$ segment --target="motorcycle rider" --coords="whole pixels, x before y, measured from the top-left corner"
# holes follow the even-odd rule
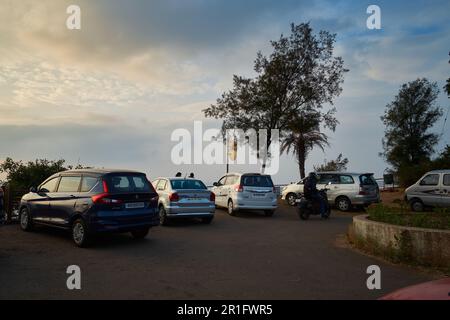
[[[313,202],[317,201],[319,203],[320,207],[319,211],[322,218],[325,218],[326,212],[325,201],[321,195],[319,193],[317,186],[318,177],[316,173],[312,172],[310,172],[304,183],[304,195],[306,199]]]

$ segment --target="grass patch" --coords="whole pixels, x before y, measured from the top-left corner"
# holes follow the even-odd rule
[[[399,203],[397,207],[392,207],[381,204],[375,204],[370,206],[367,210],[368,218],[373,221],[381,222],[395,225],[411,227],[435,229],[450,230],[450,210],[447,208],[437,208],[432,212],[416,213],[412,213],[406,210],[406,206]]]

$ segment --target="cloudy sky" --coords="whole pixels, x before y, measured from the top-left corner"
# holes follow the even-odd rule
[[[270,41],[289,31],[289,24],[309,21],[315,30],[324,29],[337,34],[336,54],[341,55],[350,72],[346,74],[343,93],[335,102],[340,123],[335,133],[330,134],[332,146],[324,151],[314,151],[308,159],[307,170],[327,159],[333,159],[341,152],[350,159],[349,169],[353,171],[369,171],[381,176],[387,165],[379,156],[383,127],[380,119],[386,104],[392,100],[402,83],[424,77],[437,82],[441,89],[450,74],[449,56],[450,42],[450,1],[364,1],[174,0],[158,1],[82,0],[26,1],[0,0],[0,161],[8,156],[15,159],[30,160],[37,158],[66,159],[68,163],[105,167],[131,168],[144,171],[151,177],[170,175],[177,171],[194,172],[210,184],[225,171],[224,165],[206,166],[175,166],[170,159],[170,151],[176,143],[169,140],[174,129],[183,128],[193,131],[193,120],[203,120],[205,128],[220,127],[220,122],[204,118],[201,110],[213,103],[222,92],[231,88],[233,74],[252,76],[254,60],[258,49],[270,54]],[[294,157],[283,155],[280,170],[274,177],[276,184],[297,180],[299,175]],[[82,30],[67,30],[66,25],[66,9],[72,3],[81,7]],[[366,9],[371,4],[380,5],[382,17],[382,30],[366,29]],[[450,142],[450,124],[447,125],[438,149]],[[446,110],[450,100],[441,92],[438,103]],[[440,133],[444,125],[441,120],[433,130]],[[258,169],[234,167],[232,171]]]

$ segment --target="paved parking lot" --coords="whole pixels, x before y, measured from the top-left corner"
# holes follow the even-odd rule
[[[171,226],[154,228],[144,241],[135,241],[128,234],[101,237],[93,248],[85,249],[76,248],[65,231],[43,229],[30,233],[21,232],[18,225],[0,226],[0,299],[17,298],[45,299],[96,298],[175,299],[373,299],[398,288],[429,280],[430,276],[409,268],[391,265],[358,253],[339,244],[351,220],[351,214],[333,213],[331,220],[323,221],[315,217],[308,221],[300,221],[294,209],[283,204],[271,219],[251,212],[235,217],[229,217],[225,211],[217,210],[214,222],[210,225],[203,225],[195,221],[177,222]],[[66,288],[66,267],[73,264],[80,265],[82,273],[82,290],[70,291]],[[382,274],[382,290],[369,291],[366,286],[366,267],[373,264],[380,265]]]

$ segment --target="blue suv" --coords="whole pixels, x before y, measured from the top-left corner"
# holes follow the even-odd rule
[[[52,175],[37,188],[32,187],[29,193],[22,197],[20,205],[20,228],[25,231],[31,231],[36,224],[68,229],[71,230],[73,240],[77,246],[84,247],[90,245],[94,233],[115,232],[130,232],[135,238],[140,239],[146,237],[151,227],[159,225],[158,200],[158,195],[144,173],[132,171],[96,169],[84,169],[80,170],[69,170]]]

